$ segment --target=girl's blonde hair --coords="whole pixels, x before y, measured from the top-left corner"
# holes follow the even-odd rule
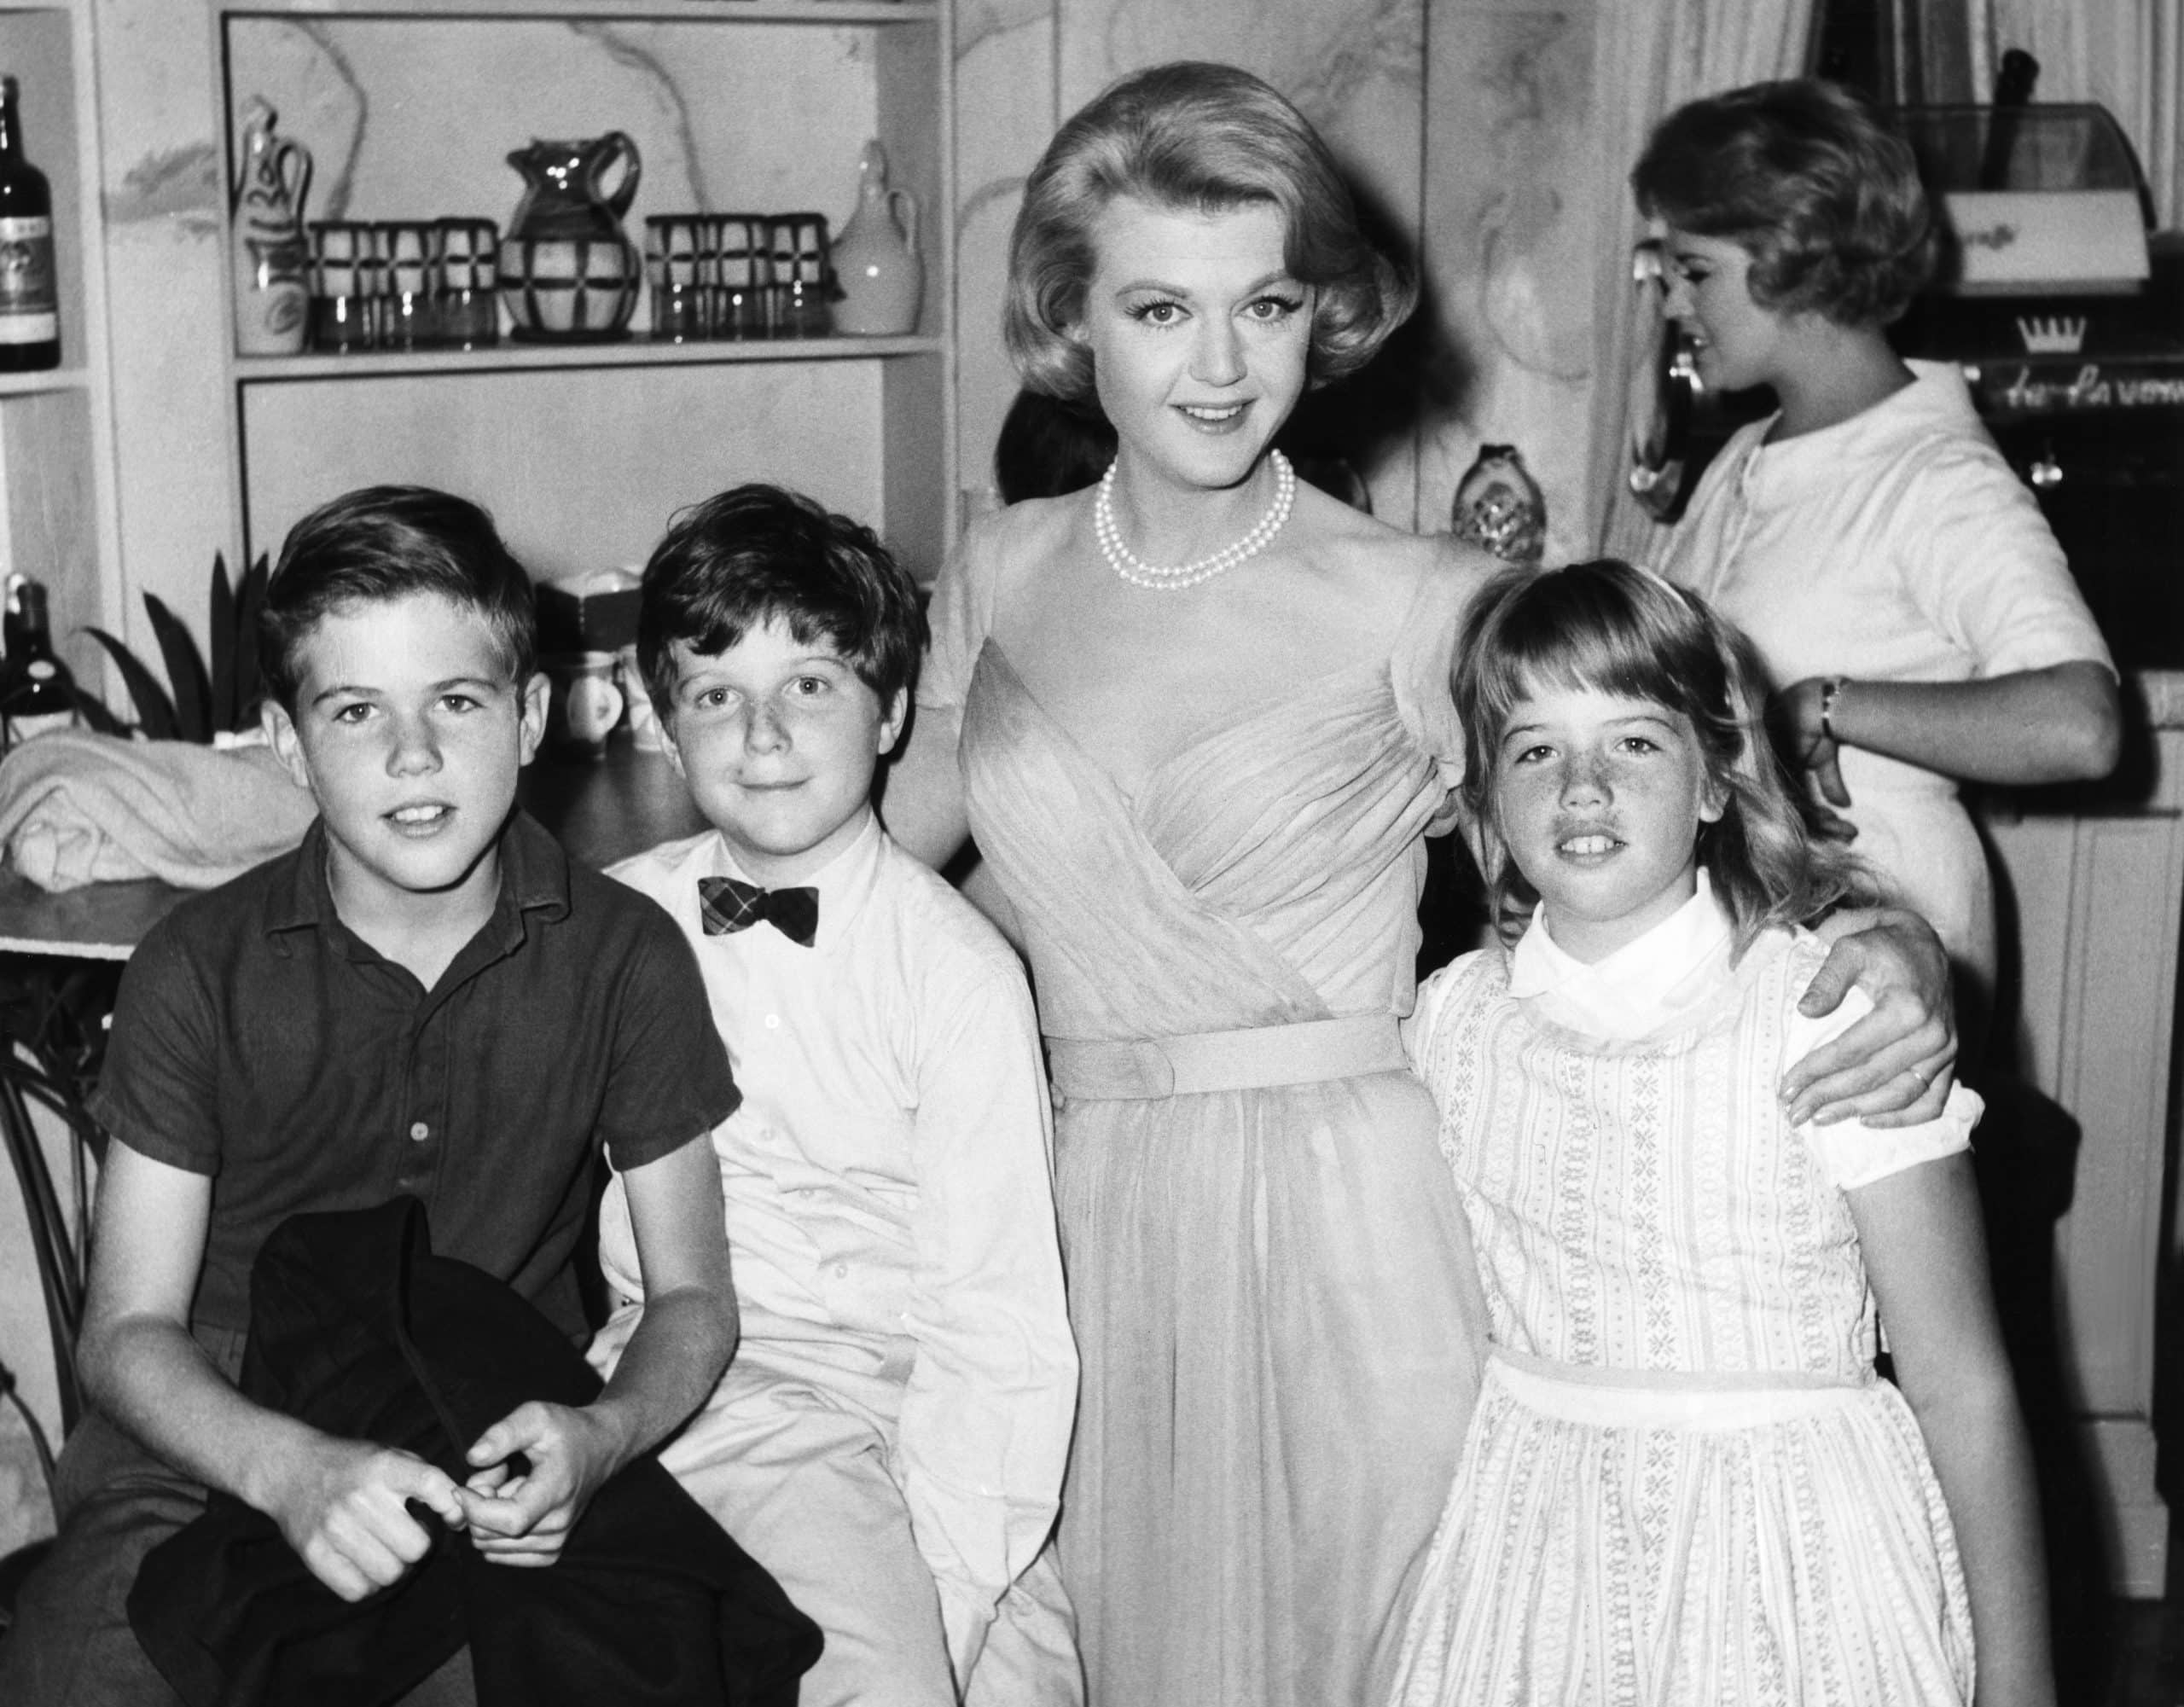
[[[1738,955],[1767,926],[1809,923],[1846,897],[1869,898],[1871,887],[1859,862],[1840,846],[1813,837],[1763,727],[1764,681],[1743,637],[1694,596],[1619,560],[1603,559],[1546,572],[1507,570],[1483,589],[1465,622],[1453,683],[1467,763],[1461,795],[1478,829],[1481,860],[1496,926],[1507,941],[1520,932],[1539,897],[1510,856],[1494,811],[1502,735],[1517,704],[1542,688],[1582,688],[1657,704],[1686,716],[1695,731],[1707,777],[1723,808],[1719,822],[1699,826],[1699,858],[1734,923]]]

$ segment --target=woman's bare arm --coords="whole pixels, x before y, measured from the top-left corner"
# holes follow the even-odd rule
[[[2105,664],[2079,661],[1971,682],[1926,682],[1871,681],[1840,676],[1824,729],[1820,718],[1827,678],[1809,677],[1792,684],[1778,696],[1776,710],[1791,752],[1799,764],[1826,775],[1833,769],[1838,743],[1867,750],[1966,781],[2028,785],[2096,779],[2112,770],[2119,755],[2122,723],[2117,681]]]
[[[937,870],[944,868],[963,849],[969,834],[967,804],[956,756],[961,726],[960,708],[917,705],[906,740],[887,768],[880,797],[880,813],[889,834],[900,845]]]

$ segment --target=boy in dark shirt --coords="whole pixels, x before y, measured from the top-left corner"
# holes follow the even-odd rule
[[[143,941],[125,977],[95,1112],[109,1134],[78,1364],[95,1408],[63,1451],[56,1547],[26,1588],[0,1660],[0,1698],[15,1706],[173,1701],[130,1631],[124,1602],[144,1553],[201,1511],[209,1485],[268,1513],[317,1578],[351,1601],[399,1580],[429,1546],[408,1501],[430,1509],[502,1564],[549,1565],[600,1484],[670,1431],[712,1391],[736,1335],[718,1172],[706,1136],[740,1101],[688,946],[665,914],[618,884],[570,865],[550,836],[513,806],[519,769],[535,753],[546,714],[526,580],[479,509],[423,488],[373,488],[338,499],[297,524],[271,583],[262,639],[272,746],[321,811],[299,848],[181,906]],[[408,1453],[330,1436],[246,1400],[234,1385],[248,1319],[248,1271],[266,1234],[293,1213],[365,1207],[409,1193],[427,1207],[434,1249],[501,1277],[573,1333],[581,1329],[571,1267],[601,1142],[628,1185],[648,1286],[646,1324],[593,1405],[523,1404],[477,1441],[465,1484]]]

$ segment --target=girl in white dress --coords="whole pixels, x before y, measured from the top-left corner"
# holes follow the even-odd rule
[[[1749,635],[1765,664],[1784,740],[1821,801],[1847,822],[1889,897],[1928,917],[1955,961],[1971,1061],[1995,966],[1994,905],[1984,852],[1957,792],[1960,781],[2019,785],[2098,778],[2114,766],[2121,733],[2116,677],[2106,647],[2039,508],[1985,433],[1955,364],[1899,359],[1886,334],[1931,271],[1934,224],[1911,152],[1852,96],[1821,81],[1757,84],[1689,103],[1662,121],[1632,175],[1640,206],[1664,227],[1668,312],[1693,339],[1701,381],[1716,391],[1771,386],[1780,410],[1740,430],[1714,460],[1654,566]]]
[[[1492,1349],[1464,1454],[1403,1641],[1394,1701],[1408,1707],[1498,1703],[1959,1704],[1971,1700],[1977,1649],[1981,1704],[2052,1702],[2043,1574],[2026,1442],[1995,1316],[1967,1141],[1980,1100],[1960,1086],[1940,1118],[1914,1128],[1792,1124],[1774,1093],[1784,1064],[1844,1020],[1796,1009],[1824,951],[1804,925],[1853,886],[1849,856],[1809,841],[1763,734],[1727,630],[1697,599],[1625,564],[1602,561],[1500,583],[1480,598],[1456,651],[1455,701],[1467,748],[1464,793],[1504,927],[1504,945],[1462,957],[1428,982],[1406,1038],[1432,1094],[1485,1283]],[[1876,1308],[1889,1333],[1896,1382],[1875,1378]]]

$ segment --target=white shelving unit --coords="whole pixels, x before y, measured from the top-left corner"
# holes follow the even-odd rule
[[[353,485],[388,479],[439,485],[485,502],[533,573],[548,576],[638,560],[675,508],[744,479],[789,484],[875,525],[921,579],[929,579],[951,543],[956,520],[950,0],[209,0],[232,177],[243,103],[261,94],[280,111],[280,131],[311,148],[317,165],[305,215],[375,218],[482,214],[505,228],[522,185],[502,157],[534,136],[628,132],[638,142],[648,170],[624,228],[641,247],[646,213],[691,211],[651,168],[671,155],[706,183],[709,211],[823,211],[835,233],[853,204],[858,152],[868,135],[882,138],[899,184],[918,196],[926,283],[920,327],[905,338],[652,343],[641,317],[626,341],[560,345],[507,340],[491,350],[256,357],[225,356],[235,498],[245,556],[276,550],[288,525],[315,502]],[[601,111],[573,67],[605,46],[616,64],[657,70],[653,110]],[[434,100],[448,66],[509,66],[463,102]],[[348,130],[318,129],[336,99],[352,102]]]
[[[54,0],[40,6],[0,5],[0,70],[18,78],[25,154],[48,177],[53,206],[63,367],[48,372],[0,375],[0,577],[20,572],[47,584],[55,644],[82,683],[96,686],[106,677],[102,653],[81,631],[87,624],[116,629],[123,606],[110,392],[92,0]],[[51,1440],[59,1442],[61,1417],[55,1361],[20,1194],[11,1182],[0,1188],[0,1356]],[[28,1439],[12,1412],[0,1420],[0,1555],[43,1531],[46,1515]],[[66,1141],[41,1110],[34,1113],[51,1170],[66,1178]]]
[[[80,631],[87,625],[113,626],[122,604],[107,365],[104,252],[98,222],[101,186],[92,0],[59,0],[40,6],[0,6],[0,69],[18,78],[25,154],[47,177],[52,195],[63,367],[48,372],[0,375],[0,578],[17,572],[47,584],[55,641],[80,680],[96,684],[104,674],[101,653]]]

